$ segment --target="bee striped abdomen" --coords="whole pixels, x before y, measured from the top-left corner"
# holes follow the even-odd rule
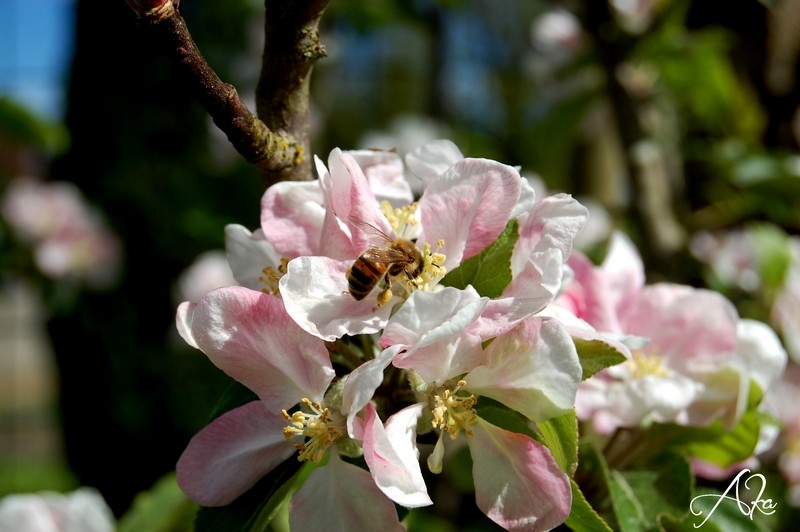
[[[382,263],[371,262],[360,256],[354,263],[348,273],[348,281],[349,291],[353,298],[360,300],[368,295],[386,273],[386,265]]]

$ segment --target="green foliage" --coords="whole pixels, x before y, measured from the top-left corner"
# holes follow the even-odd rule
[[[549,448],[560,468],[570,475],[574,474],[578,464],[578,423],[574,409],[560,416],[535,424],[541,434],[542,442]]]
[[[64,127],[60,124],[46,122],[23,107],[15,103],[6,97],[0,96],[0,138],[6,138],[5,142],[15,142],[22,146],[27,146],[38,149],[51,155],[56,155],[68,147],[68,135]]]
[[[193,530],[193,518],[197,509],[196,505],[185,496],[178,486],[173,472],[159,479],[151,489],[136,496],[130,508],[118,523],[118,532],[138,532],[146,530],[150,532],[177,532]]]
[[[480,295],[492,298],[499,297],[512,278],[510,266],[511,257],[514,247],[519,235],[517,220],[511,219],[503,232],[498,236],[497,240],[479,254],[463,261],[460,266],[451,271],[442,279],[441,284],[462,289],[469,285],[473,286]]]
[[[621,531],[627,532],[651,530],[655,530],[663,517],[667,515],[681,517],[688,511],[691,498],[693,479],[688,462],[677,455],[666,455],[639,469],[628,471],[611,471],[610,491],[612,503]]]
[[[602,517],[594,510],[587,500],[574,479],[570,479],[573,500],[570,514],[565,523],[570,529],[576,532],[610,532],[612,530]]]
[[[625,362],[626,358],[623,354],[613,347],[606,343],[600,340],[588,340],[577,338],[573,338],[579,357],[583,372],[582,379],[585,380],[605,368]]]

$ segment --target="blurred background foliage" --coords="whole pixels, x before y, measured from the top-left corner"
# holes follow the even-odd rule
[[[431,138],[450,137],[467,156],[487,157],[521,167],[523,175],[541,179],[544,188],[594,200],[607,213],[612,226],[627,231],[642,251],[651,281],[663,280],[716,287],[734,300],[743,316],[769,321],[772,302],[789,264],[787,238],[800,232],[800,121],[798,1],[624,0],[333,0],[321,21],[322,40],[329,52],[312,73],[313,151],[325,160],[331,148],[397,148],[402,154]],[[102,289],[62,286],[38,274],[6,225],[0,227],[2,282],[24,278],[38,288],[59,375],[58,412],[70,480],[43,481],[39,487],[63,488],[70,483],[97,486],[118,516],[129,508],[135,496],[171,470],[190,437],[203,426],[227,382],[200,353],[185,346],[174,331],[177,277],[202,252],[223,247],[223,227],[227,222],[259,227],[260,175],[235,154],[159,53],[144,40],[129,9],[123,1],[76,0],[75,39],[63,123],[48,124],[11,102],[0,100],[1,187],[22,173],[74,184],[103,215],[122,243],[125,259],[116,284]],[[180,8],[198,45],[221,78],[234,84],[247,101],[253,100],[263,36],[263,4],[254,0],[230,0],[223,2],[184,1]],[[691,238],[701,231],[751,229],[764,250],[757,295],[718,278],[691,253]],[[0,486],[5,493],[33,486]],[[589,252],[601,257],[602,239]]]

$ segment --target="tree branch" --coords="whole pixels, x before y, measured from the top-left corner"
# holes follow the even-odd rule
[[[258,114],[271,129],[290,131],[297,139],[302,153],[310,153],[310,134],[309,83],[311,70],[318,59],[325,56],[326,52],[319,39],[318,22],[330,0],[265,0],[266,17],[265,22],[265,40],[261,71],[256,97]],[[277,181],[311,179],[311,158],[307,156],[296,167],[279,169],[266,175],[269,183]]]
[[[264,172],[268,185],[275,181],[274,176],[278,175],[285,179],[310,179],[310,162],[306,161],[305,154],[309,153],[307,120],[308,94],[306,89],[304,103],[290,92],[276,93],[275,97],[285,99],[272,105],[287,108],[286,114],[296,107],[305,108],[306,124],[299,124],[295,121],[269,119],[265,122],[250,112],[232,85],[224,82],[218,77],[197,48],[178,9],[179,0],[126,0],[129,6],[139,15],[142,25],[151,41],[169,57],[198,100],[241,155]],[[307,88],[310,63],[305,69],[304,83]],[[287,71],[279,70],[279,77],[285,76]],[[273,112],[268,106],[265,112]],[[299,3],[290,1],[286,4]]]

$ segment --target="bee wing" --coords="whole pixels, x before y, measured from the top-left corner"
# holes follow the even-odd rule
[[[407,254],[398,249],[378,247],[372,246],[365,251],[361,256],[365,259],[374,262],[387,264],[396,263],[408,263],[412,261]]]
[[[354,217],[350,217],[350,221],[354,227],[358,228],[359,231],[366,236],[368,241],[376,242],[381,240],[383,244],[391,244],[394,240],[394,238],[387,234],[379,228],[368,222]]]

